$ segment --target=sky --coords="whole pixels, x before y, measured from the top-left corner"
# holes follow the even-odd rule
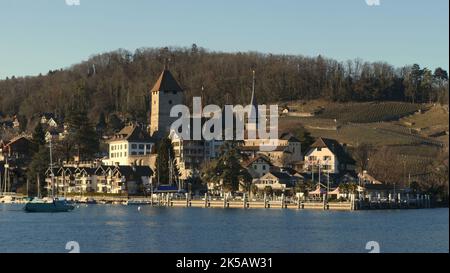
[[[194,43],[212,51],[237,52],[253,51],[311,56],[321,55],[342,61],[358,58],[368,61],[385,61],[398,67],[416,63],[433,69],[437,67],[449,68],[449,0],[441,0],[169,0],[0,0],[0,78],[44,74],[53,69],[67,68],[94,55],[122,48],[133,51],[138,48],[172,46],[190,47]]]

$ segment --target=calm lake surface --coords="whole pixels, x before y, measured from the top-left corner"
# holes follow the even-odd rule
[[[282,252],[368,252],[365,245],[369,241],[378,241],[382,252],[449,252],[449,209],[339,212],[333,211],[312,211],[252,209],[248,210],[239,209],[155,208],[143,206],[139,212],[136,206],[119,206],[97,205],[82,206],[71,213],[49,214],[31,214],[21,211],[23,205],[0,205],[0,252],[69,252],[65,249],[67,241],[75,241],[79,243],[81,252],[151,252]]]

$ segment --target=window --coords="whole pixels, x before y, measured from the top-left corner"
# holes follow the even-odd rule
[[[172,100],[170,100],[168,102],[170,106],[172,104]]]
[[[264,170],[266,170],[266,165],[263,165],[262,168]]]
[[[137,149],[137,144],[132,144],[131,148],[132,146],[132,149]]]
[[[254,165],[254,169],[256,170],[257,169],[257,165]]]
[[[145,146],[143,145],[145,144],[139,144],[139,149],[143,150]]]
[[[317,148],[317,151],[322,151],[322,148],[318,147],[320,148]]]
[[[147,150],[150,150],[151,149],[151,145],[149,144],[147,144],[146,147]]]

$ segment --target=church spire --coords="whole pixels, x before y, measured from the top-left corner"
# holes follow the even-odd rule
[[[255,132],[258,128],[258,118],[259,120],[258,105],[256,95],[256,74],[255,70],[252,70],[253,75],[252,84],[252,92],[250,106],[252,106],[252,108],[249,117],[249,129],[251,130],[255,130]]]
[[[250,105],[255,106],[257,109],[257,103],[255,91],[256,81],[255,70],[253,70],[252,73],[253,73],[252,88],[252,93]]]

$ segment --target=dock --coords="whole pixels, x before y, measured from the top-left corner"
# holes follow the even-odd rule
[[[241,199],[237,199],[206,196],[202,198],[175,198],[169,195],[162,194],[152,198],[150,197],[88,197],[92,201],[103,204],[134,205],[147,205],[155,207],[194,208],[210,208],[233,209],[284,209],[307,210],[327,210],[342,211],[365,210],[402,209],[418,209],[431,208],[431,199],[429,195],[419,195],[406,199],[392,199],[382,200],[378,199],[372,200],[357,200],[353,194],[349,201],[329,201],[324,198],[317,200],[304,200],[293,198],[283,198],[272,199],[268,198],[260,199],[250,199],[245,197]],[[87,197],[73,197],[72,200],[79,202],[83,202]]]

